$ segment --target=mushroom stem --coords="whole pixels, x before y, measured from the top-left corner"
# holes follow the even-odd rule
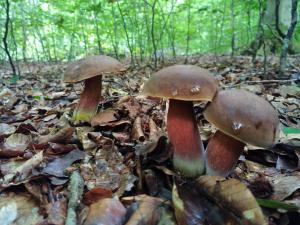
[[[239,158],[243,151],[245,144],[242,142],[227,135],[219,130],[214,134],[214,135],[209,141],[205,154],[206,160],[206,172],[208,175],[212,175],[227,176],[234,168]]]
[[[169,102],[169,107],[167,115],[167,130],[169,139],[174,149],[173,163],[175,168],[181,172],[186,176],[191,177],[195,177],[200,175],[204,173],[205,166],[204,157],[204,149],[201,140],[194,112],[193,105],[192,101],[186,101],[170,99]]]
[[[85,86],[80,98],[79,102],[74,112],[73,117],[74,122],[89,122],[91,119],[97,112],[98,105],[101,99],[102,77],[101,75],[87,79],[85,82]]]

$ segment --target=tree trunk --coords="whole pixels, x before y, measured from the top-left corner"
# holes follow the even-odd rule
[[[130,53],[131,63],[131,65],[134,65],[134,58],[132,45],[131,45],[129,36],[127,28],[127,26],[124,15],[121,8],[119,4],[119,1],[117,1],[117,5],[122,19],[122,22],[126,38],[127,45]]]
[[[235,38],[235,9],[234,0],[231,0],[230,10],[231,12],[231,26],[232,30],[231,43],[231,56],[232,58],[235,54],[236,47]]]
[[[295,27],[297,23],[297,4],[298,0],[292,0],[291,11],[291,22],[286,35],[284,35],[284,39],[283,39],[281,55],[280,60],[280,67],[279,78],[283,78],[285,76],[285,72],[287,63],[287,56],[289,44],[293,34]]]
[[[116,59],[119,59],[119,44],[117,36],[117,27],[116,16],[115,11],[114,4],[111,4],[111,9],[114,22],[113,21],[114,26],[113,33],[114,33],[114,37],[112,38],[113,42],[112,44],[113,46]]]
[[[190,14],[191,9],[191,5],[190,0],[188,2],[187,18],[187,27],[186,42],[185,57],[185,64],[189,63],[188,62],[189,47],[190,39],[190,30],[191,16],[191,12]]]
[[[10,20],[10,15],[9,17],[10,11],[10,5],[9,0],[6,0],[5,5],[6,6],[5,10],[6,14],[5,25],[4,35],[2,41],[3,41],[4,49],[5,52],[7,56],[12,69],[13,76],[17,77],[16,69],[11,56],[8,45],[7,40],[9,30]]]
[[[154,62],[154,67],[157,68],[157,49],[155,37],[155,6],[157,2],[157,0],[156,0],[153,2],[152,9],[151,26],[151,37],[153,46]]]

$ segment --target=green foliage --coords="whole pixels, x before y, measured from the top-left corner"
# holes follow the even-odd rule
[[[285,203],[277,200],[263,199],[258,198],[256,199],[259,205],[267,208],[278,209],[283,209],[289,211],[296,211],[300,209],[295,205],[291,204],[289,204]]]
[[[122,0],[115,1],[99,0],[93,0],[89,1],[83,0],[64,1],[58,0],[13,0],[11,4],[11,10],[10,14],[13,27],[13,34],[9,36],[10,49],[15,59],[50,60],[62,60],[82,57],[91,54],[104,53],[118,56],[129,55],[130,50],[138,58],[153,57],[154,45],[156,46],[158,56],[169,55],[185,55],[187,40],[189,45],[189,54],[200,53],[230,53],[233,31],[236,38],[236,46],[238,51],[242,51],[255,39],[256,35],[259,16],[259,10],[258,1],[247,0],[235,2],[234,14],[235,18],[235,30],[232,29],[231,18],[231,0],[205,0],[201,1],[193,0],[132,0],[128,1]],[[0,4],[0,38],[4,31],[5,13],[4,4]],[[300,36],[300,29],[296,29],[295,40]],[[1,59],[5,59],[5,55],[1,48],[0,53]],[[18,46],[13,45],[13,36]],[[190,23],[188,27],[188,17]]]

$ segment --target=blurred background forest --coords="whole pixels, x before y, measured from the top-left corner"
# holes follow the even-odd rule
[[[298,54],[300,50],[300,27],[296,26],[297,16],[297,1],[291,0],[246,0],[242,1],[232,0],[140,0],[119,1],[113,0],[94,0],[90,1],[78,0],[69,1],[53,0],[2,0],[0,4],[0,35],[2,40],[0,51],[0,61],[8,61],[10,57],[12,61],[22,60],[27,61],[45,61],[50,62],[75,59],[94,54],[105,54],[110,55],[118,59],[126,57],[130,58],[132,65],[150,59],[156,68],[157,63],[168,57],[184,56],[209,53],[216,54],[249,55],[254,57],[258,54]],[[285,47],[287,53],[283,52]]]

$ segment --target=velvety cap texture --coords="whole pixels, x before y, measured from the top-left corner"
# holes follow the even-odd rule
[[[145,84],[143,88],[143,94],[148,96],[165,98],[172,99],[191,101],[203,100],[207,101],[211,101],[217,91],[218,86],[216,81],[210,72],[197,66],[191,65],[174,65],[162,69],[155,73]]]

